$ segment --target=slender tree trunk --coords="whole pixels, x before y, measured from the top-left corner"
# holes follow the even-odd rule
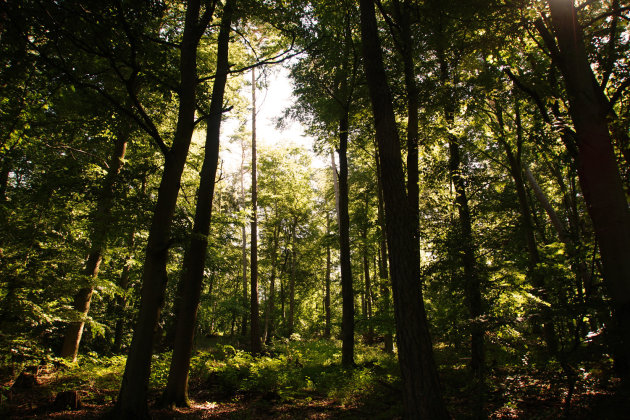
[[[241,255],[242,275],[242,291],[243,309],[247,308],[248,304],[248,282],[247,269],[248,265],[247,254],[247,233],[245,224],[244,223],[241,229],[242,242],[241,249],[242,257]],[[244,169],[245,157],[245,147],[243,142],[242,145],[242,157],[240,169],[241,202],[241,208],[245,209]],[[247,332],[247,328],[249,315],[245,312],[243,313],[241,325],[241,335],[245,336]]]
[[[94,289],[93,283],[98,276],[99,271],[106,245],[111,219],[111,210],[114,200],[114,187],[123,165],[130,130],[124,127],[115,142],[114,149],[109,164],[107,174],[105,178],[98,198],[96,210],[92,221],[91,236],[91,248],[85,266],[84,271],[88,284],[80,289],[75,296],[73,307],[80,315],[80,319],[69,323],[66,329],[60,356],[72,361],[76,360],[80,342],[84,328],[85,320],[88,314]]]
[[[199,27],[200,0],[189,0],[186,9],[186,15],[181,46],[180,68],[179,105],[177,125],[171,148],[166,155],[161,183],[149,233],[143,272],[140,308],[115,410],[114,416],[121,419],[148,419],[147,395],[151,364],[153,340],[163,305],[167,279],[166,269],[170,236],[170,231],[180,186],[180,182],[194,128],[195,90],[197,83],[196,52],[200,37],[204,29]]]
[[[369,261],[368,256],[367,247],[364,247],[363,254],[364,283],[365,314],[365,318],[368,323],[368,329],[366,339],[367,344],[371,344],[373,340],[374,333],[374,329],[371,323],[372,313],[371,285],[371,283],[369,268]]]
[[[291,272],[289,278],[289,303],[288,326],[288,334],[289,338],[294,332],[295,314],[295,283],[297,279],[297,238],[296,240],[297,219],[293,221],[291,229]]]
[[[277,261],[278,257],[277,255],[279,243],[279,227],[277,224],[273,229],[273,233],[271,255],[271,270],[269,286],[269,296],[268,296],[265,314],[264,342],[267,344],[271,344],[272,339],[274,332],[274,324],[275,292],[275,282],[277,274]]]
[[[331,334],[331,307],[330,309],[331,301],[330,289],[331,283],[331,248],[330,243],[327,239],[326,246],[326,260],[325,283],[325,295],[324,299],[325,319],[325,323],[324,338],[330,338]],[[326,212],[326,219],[327,223],[326,226],[326,237],[330,236],[330,213]]]
[[[389,278],[388,274],[386,233],[384,203],[383,198],[382,183],[380,177],[380,158],[376,149],[375,154],[375,159],[377,170],[377,185],[378,201],[377,214],[380,233],[379,242],[379,278],[381,294],[380,309],[389,323],[390,313],[390,298]],[[388,326],[384,335],[384,351],[388,353],[393,353],[394,348],[393,343],[393,335]]]
[[[11,167],[10,160],[7,156],[2,161],[0,168],[0,203],[4,203],[8,197],[6,195],[7,191],[9,176],[10,171],[11,173]]]
[[[456,193],[455,202],[458,212],[459,226],[458,245],[457,249],[464,271],[464,290],[470,318],[471,350],[471,361],[470,366],[473,377],[473,385],[475,389],[474,415],[478,418],[484,418],[485,391],[484,386],[485,363],[484,348],[484,331],[481,316],[483,315],[481,289],[481,281],[477,267],[476,248],[472,233],[472,221],[466,191],[466,185],[462,167],[458,140],[454,135],[450,135],[449,144],[449,163],[451,178]]]
[[[387,83],[374,9],[373,0],[360,0],[361,24],[364,63],[374,118],[380,161],[380,177],[383,183],[387,237],[389,248],[389,260],[394,296],[394,308],[397,330],[398,354],[403,386],[403,402],[406,418],[447,419],[449,415],[442,399],[438,374],[433,357],[433,352],[423,300],[420,278],[419,256],[415,249],[416,239],[413,230],[414,218],[405,189],[400,146],[390,91]]]
[[[256,126],[256,84],[255,69],[252,67],[252,160],[252,210],[251,233],[251,257],[250,261],[251,267],[250,271],[251,277],[250,305],[251,325],[250,329],[251,337],[251,352],[258,355],[262,350],[261,345],[259,319],[258,282],[258,269],[257,228],[257,165]]]
[[[551,52],[552,58],[562,73],[569,101],[569,110],[576,132],[578,152],[577,160],[579,180],[589,214],[592,220],[602,258],[604,279],[612,304],[616,322],[611,331],[617,342],[613,345],[616,370],[626,381],[630,380],[630,286],[630,213],[612,144],[607,119],[609,104],[591,69],[573,1],[548,1],[555,38],[547,32],[541,20],[537,26]]]
[[[407,110],[407,191],[409,203],[414,217],[413,231],[416,238],[416,247],[419,254],[419,191],[418,144],[419,102],[419,95],[416,80],[416,74],[414,60],[414,45],[412,37],[410,21],[412,11],[410,1],[406,0],[401,5],[399,0],[394,0],[394,16],[400,31],[399,51],[403,62],[404,78],[406,94]]]
[[[220,133],[224,93],[229,69],[228,56],[230,27],[233,10],[233,0],[228,0],[225,5],[218,37],[216,74],[214,80],[207,126],[205,146],[205,154],[200,175],[200,183],[198,188],[194,222],[189,245],[185,252],[182,270],[180,307],[177,315],[174,346],[167,383],[162,399],[163,405],[186,407],[190,406],[188,395],[188,383],[190,362],[194,340],[198,308],[202,292],[205,264],[212,211],[212,203],[214,195],[216,171],[218,165]]]
[[[348,113],[346,109],[339,123],[339,178],[338,182],[339,190],[339,220],[340,258],[342,297],[342,365],[348,367],[354,365],[354,301],[350,249],[349,226],[348,199],[348,172],[347,153],[348,131]]]
[[[365,213],[366,215],[361,234],[363,243],[362,250],[362,256],[364,279],[364,315],[365,319],[368,324],[368,328],[365,340],[368,345],[372,343],[374,335],[374,329],[371,322],[372,314],[372,305],[371,284],[369,264],[368,235],[368,229],[369,229],[367,217],[369,204],[369,199],[367,191],[365,193]]]

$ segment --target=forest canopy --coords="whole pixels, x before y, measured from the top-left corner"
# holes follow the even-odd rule
[[[172,409],[196,418],[249,415],[253,418],[366,418],[530,418],[537,417],[624,418],[630,397],[630,5],[626,0],[295,0],[129,0],[101,1],[5,0],[0,3],[0,356],[0,415],[27,417],[73,409],[76,416],[110,415],[114,418],[172,418]],[[279,73],[291,84],[293,103],[285,109],[274,109],[280,126],[299,123],[314,144],[304,146],[304,139],[264,138],[257,115],[276,89],[269,81]]]

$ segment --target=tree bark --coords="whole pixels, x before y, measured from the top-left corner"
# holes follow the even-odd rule
[[[259,305],[258,296],[258,269],[257,228],[257,165],[256,126],[256,84],[255,69],[252,67],[252,168],[252,183],[251,187],[252,191],[252,210],[251,233],[251,250],[250,267],[251,280],[250,284],[251,288],[250,293],[250,341],[252,354],[259,354],[261,350]]]
[[[148,418],[147,395],[151,364],[154,333],[157,327],[164,300],[167,278],[166,270],[171,226],[180,187],[181,177],[188,153],[194,127],[194,117],[196,100],[195,91],[197,83],[197,46],[204,29],[199,26],[200,0],[188,0],[182,40],[180,47],[180,76],[178,118],[172,146],[165,156],[164,168],[160,184],[157,201],[150,227],[143,270],[140,308],[117,402],[114,411],[114,416],[123,419],[139,419]]]
[[[92,222],[90,242],[91,246],[84,270],[88,283],[78,291],[74,299],[73,309],[80,314],[80,319],[69,323],[66,329],[60,356],[74,362],[77,356],[86,318],[88,314],[94,289],[93,283],[98,276],[99,271],[106,245],[111,219],[111,210],[114,200],[114,187],[123,166],[130,130],[126,127],[121,128],[121,132],[116,139],[113,152],[109,163],[108,170],[99,194],[96,210]]]
[[[277,224],[273,229],[272,247],[271,254],[271,269],[269,289],[269,294],[267,304],[267,309],[265,313],[265,327],[264,340],[266,344],[271,344],[274,332],[274,326],[275,324],[274,319],[275,297],[275,282],[277,274],[277,261],[278,257],[277,255],[279,244],[279,227]]]
[[[176,322],[175,338],[167,385],[162,398],[162,403],[167,406],[190,407],[188,395],[188,383],[190,362],[194,340],[198,308],[203,286],[204,272],[212,210],[212,205],[219,154],[220,129],[225,88],[229,69],[228,56],[230,27],[234,5],[232,0],[228,0],[225,5],[218,37],[216,73],[213,86],[205,140],[205,154],[200,175],[200,183],[198,188],[194,222],[189,244],[184,255],[181,283],[181,297]]]
[[[403,384],[403,401],[406,418],[448,419],[449,415],[442,399],[438,374],[433,357],[433,352],[423,300],[420,278],[419,256],[415,249],[415,236],[411,228],[413,224],[413,215],[406,192],[400,152],[400,145],[391,96],[385,72],[374,9],[373,0],[360,0],[361,24],[364,64],[373,113],[380,159],[380,176],[383,186],[389,259],[394,296],[394,308],[397,330],[398,354]]]
[[[484,344],[484,330],[481,318],[483,314],[481,288],[481,280],[477,267],[476,248],[472,232],[472,217],[470,212],[466,190],[466,185],[462,167],[458,139],[453,135],[449,135],[449,167],[452,181],[455,191],[455,203],[458,211],[459,227],[459,232],[457,244],[457,251],[463,267],[464,275],[464,291],[470,319],[470,340],[471,357],[470,368],[472,373],[474,392],[474,414],[476,418],[484,418],[485,391],[484,386],[485,365]]]
[[[548,0],[555,40],[550,37],[541,21],[537,26],[551,52],[554,63],[561,70],[569,101],[569,110],[576,132],[578,152],[577,160],[579,180],[598,241],[603,265],[604,280],[611,299],[616,322],[612,332],[616,339],[613,350],[617,372],[628,381],[630,376],[630,292],[630,213],[613,149],[607,119],[609,104],[591,69],[573,0],[554,1]]]
[[[348,367],[354,365],[354,303],[350,248],[348,200],[348,170],[347,153],[348,131],[348,113],[345,109],[339,124],[339,178],[338,182],[339,190],[339,222],[340,262],[342,297],[342,365]]]
[[[297,246],[296,241],[296,235],[297,221],[294,221],[293,225],[291,228],[291,249],[290,253],[291,263],[291,272],[289,276],[289,303],[288,326],[288,334],[289,338],[294,332],[295,300],[295,287],[297,262],[296,261],[296,250]]]
[[[416,80],[416,75],[414,59],[414,45],[411,33],[410,17],[412,13],[409,0],[405,0],[402,6],[399,0],[394,0],[394,17],[398,25],[400,33],[399,51],[403,62],[404,80],[405,84],[407,107],[407,190],[409,203],[414,217],[413,231],[416,238],[416,247],[419,254],[419,192],[418,143],[419,137],[418,133],[419,115],[419,95]]]
[[[330,338],[331,334],[331,307],[330,309],[331,301],[330,289],[331,283],[331,248],[330,243],[327,239],[326,246],[326,260],[325,283],[325,294],[324,301],[325,317],[325,321],[324,338]],[[330,213],[326,212],[326,219],[327,223],[326,226],[326,237],[330,236]]]
[[[387,263],[388,257],[386,238],[386,231],[382,185],[380,177],[380,158],[378,154],[378,150],[375,150],[375,160],[377,171],[377,187],[378,201],[377,214],[380,233],[379,242],[379,278],[381,295],[380,304],[380,309],[389,324],[391,301],[391,295],[389,286],[388,265]],[[393,343],[393,335],[388,325],[384,335],[384,351],[387,353],[393,353],[394,348]]]
[[[248,282],[247,269],[248,265],[247,256],[247,233],[245,224],[242,225],[241,232],[242,239],[241,250],[242,282],[242,302],[244,311],[241,324],[241,335],[245,336],[247,332],[247,328],[249,315],[246,313],[245,309],[248,305]],[[241,144],[242,150],[242,157],[240,169],[241,204],[241,209],[245,208],[244,170],[245,158],[245,146],[243,140]]]
[[[369,265],[368,229],[369,229],[367,214],[368,214],[369,200],[368,193],[366,190],[364,194],[365,214],[365,218],[361,233],[363,245],[362,248],[363,275],[364,275],[364,318],[368,324],[367,333],[365,336],[365,340],[367,344],[371,344],[374,337],[374,328],[371,322],[372,314],[372,289]]]

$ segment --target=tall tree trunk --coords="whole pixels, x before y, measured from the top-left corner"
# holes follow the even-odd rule
[[[111,210],[113,203],[114,187],[124,163],[125,154],[130,131],[129,127],[124,127],[116,138],[113,152],[111,157],[106,175],[97,200],[96,210],[92,222],[90,242],[91,246],[85,266],[84,271],[88,283],[78,291],[74,298],[73,309],[80,314],[80,319],[69,323],[66,329],[60,356],[72,361],[76,360],[80,342],[84,328],[86,318],[88,314],[94,289],[94,282],[98,275],[106,245],[111,219]]]
[[[347,153],[348,131],[348,112],[346,108],[340,121],[339,128],[339,178],[338,182],[339,190],[339,223],[340,259],[342,298],[342,365],[348,367],[354,365],[354,306],[353,285],[351,267],[349,228],[348,195],[348,172]]]
[[[326,235],[327,239],[326,244],[326,260],[325,283],[325,295],[324,299],[325,321],[324,338],[330,338],[331,334],[331,307],[330,309],[331,301],[330,289],[331,283],[331,247],[328,238],[330,234],[330,214],[328,211],[326,214]]]
[[[578,22],[577,14],[572,0],[548,1],[555,40],[545,27],[542,21],[537,22],[537,27],[550,51],[555,65],[559,68],[562,74],[569,101],[569,110],[576,132],[578,153],[577,160],[579,180],[589,214],[592,220],[602,258],[604,279],[612,304],[616,322],[611,331],[616,340],[613,350],[616,370],[626,381],[630,379],[630,296],[630,212],[613,149],[607,119],[609,104],[591,69],[584,44],[582,29]]]
[[[484,392],[482,388],[484,377],[484,333],[481,321],[482,311],[481,280],[476,259],[476,247],[472,232],[472,217],[470,212],[466,189],[466,183],[461,158],[459,140],[454,134],[448,134],[449,146],[449,168],[451,180],[455,191],[455,203],[457,208],[459,223],[459,234],[456,248],[464,269],[464,291],[471,321],[471,361],[470,366],[474,379],[477,395],[475,413],[477,417],[483,417]],[[440,63],[440,81],[445,93],[444,104],[444,115],[447,128],[455,125],[455,116],[457,104],[452,100],[452,90],[449,86],[449,77],[457,67],[456,63],[447,61],[443,48],[440,44],[437,51]],[[454,80],[456,84],[458,79],[455,74]]]
[[[599,245],[607,291],[612,300],[616,321],[613,331],[617,342],[614,347],[616,369],[627,381],[630,375],[630,291],[630,212],[615,157],[606,118],[608,111],[608,101],[596,80],[587,57],[583,36],[573,1],[548,1],[557,45],[548,35],[545,40],[552,53],[552,57],[562,73],[566,90],[569,97],[569,110],[576,132],[578,152],[577,160],[580,183],[588,211],[591,217]]]
[[[260,353],[262,349],[260,335],[258,289],[258,269],[257,228],[257,155],[256,136],[256,84],[255,69],[252,67],[252,168],[252,183],[251,187],[252,193],[252,210],[251,233],[251,254],[250,263],[251,267],[250,272],[251,276],[250,307],[251,324],[250,329],[251,337],[251,351],[254,355]]]
[[[416,238],[412,229],[414,217],[406,194],[400,146],[391,96],[386,77],[374,9],[373,0],[360,0],[361,24],[364,64],[373,112],[380,162],[380,176],[383,186],[389,259],[394,296],[394,308],[397,330],[398,354],[403,384],[403,401],[406,418],[448,419],[449,415],[442,399],[438,374],[433,357],[433,352],[423,300],[420,277],[419,256],[415,249]]]
[[[377,214],[380,233],[379,242],[379,279],[381,295],[380,305],[380,309],[389,324],[390,312],[390,298],[389,278],[388,274],[386,232],[385,217],[382,184],[380,177],[380,158],[376,149],[375,154],[375,160],[377,171],[377,189],[378,201]],[[387,353],[393,353],[394,348],[393,343],[393,335],[388,325],[384,335],[384,351]]]
[[[242,239],[241,250],[242,284],[242,302],[244,310],[248,305],[248,281],[247,270],[248,266],[247,253],[247,233],[245,224],[243,224],[241,228],[241,235]],[[241,207],[244,211],[245,205],[244,173],[245,155],[245,146],[243,140],[241,140],[242,156],[240,168],[241,205]],[[245,310],[244,311],[241,324],[241,336],[246,336],[248,321],[249,316]]]
[[[394,17],[398,25],[400,32],[399,50],[403,63],[404,78],[406,94],[407,110],[407,191],[409,203],[414,217],[413,231],[416,238],[416,247],[419,254],[419,198],[418,137],[419,109],[419,95],[416,80],[416,74],[414,60],[414,45],[412,37],[410,20],[412,11],[410,1],[406,0],[401,5],[399,0],[394,0]]]
[[[181,177],[188,153],[194,127],[194,115],[196,102],[195,93],[197,82],[197,48],[200,37],[204,30],[199,24],[200,0],[188,0],[185,21],[180,49],[180,69],[179,104],[177,124],[171,148],[165,156],[164,167],[156,205],[150,227],[143,270],[140,308],[114,414],[118,418],[140,419],[148,418],[147,395],[151,364],[154,333],[157,327],[164,300],[167,278],[166,270],[171,226],[180,186]]]
[[[194,340],[198,308],[202,291],[204,272],[212,210],[212,203],[214,195],[216,173],[219,155],[220,129],[225,88],[229,68],[228,57],[230,28],[233,10],[233,0],[227,0],[224,8],[218,37],[216,73],[213,85],[206,135],[204,160],[202,166],[196,204],[194,222],[189,244],[184,255],[181,283],[181,297],[176,322],[175,338],[167,385],[162,398],[162,404],[169,406],[187,407],[190,405],[188,395],[188,383],[190,362]]]
[[[367,217],[369,204],[369,198],[367,189],[364,194],[365,213],[366,215],[361,233],[363,245],[362,248],[362,256],[364,279],[364,316],[368,326],[367,333],[364,340],[369,344],[372,343],[374,335],[374,328],[371,322],[372,314],[372,291],[369,264],[368,233],[369,226]]]
[[[467,198],[465,178],[462,167],[458,139],[453,135],[449,135],[449,166],[451,178],[456,193],[455,202],[457,207],[460,233],[458,237],[458,253],[461,260],[464,272],[464,290],[470,318],[471,350],[471,361],[470,366],[473,376],[475,392],[475,405],[474,410],[476,418],[484,418],[483,411],[485,399],[483,386],[485,362],[484,351],[484,331],[481,319],[483,312],[481,290],[481,281],[477,267],[476,255],[476,248],[472,233],[472,219]],[[447,122],[452,123],[453,119],[447,115]]]
[[[279,226],[275,225],[273,231],[271,255],[271,270],[269,286],[269,294],[267,302],[267,309],[265,313],[265,325],[264,342],[267,344],[271,344],[272,339],[274,332],[274,327],[275,323],[273,317],[274,317],[275,299],[275,282],[277,274],[277,261],[278,257],[277,255],[279,243]]]

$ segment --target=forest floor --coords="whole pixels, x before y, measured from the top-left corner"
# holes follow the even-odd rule
[[[341,368],[336,362],[338,346],[332,342],[312,343],[288,343],[268,356],[256,358],[231,346],[219,346],[218,350],[198,352],[193,361],[190,388],[192,406],[188,408],[162,409],[154,407],[168,372],[168,354],[154,357],[149,399],[150,414],[155,419],[402,419],[402,405],[400,399],[400,381],[395,358],[372,347],[362,346],[357,353],[357,367],[349,370]],[[511,366],[492,369],[488,376],[485,403],[485,416],[495,419],[536,419],[559,418],[582,419],[630,419],[630,397],[619,390],[619,382],[601,367],[579,372],[568,413],[564,405],[568,386],[561,376],[549,370],[537,370]],[[1,375],[0,418],[19,419],[92,419],[105,417],[113,407],[124,366],[124,357],[99,358],[94,355],[73,365],[47,364],[31,370],[35,383],[14,386],[17,373],[6,366]],[[467,376],[462,366],[445,368],[442,364],[441,373],[446,402],[453,417],[457,419],[473,418],[474,394],[467,382]],[[55,402],[55,397],[62,391],[73,391],[82,404],[71,411],[67,402]]]

